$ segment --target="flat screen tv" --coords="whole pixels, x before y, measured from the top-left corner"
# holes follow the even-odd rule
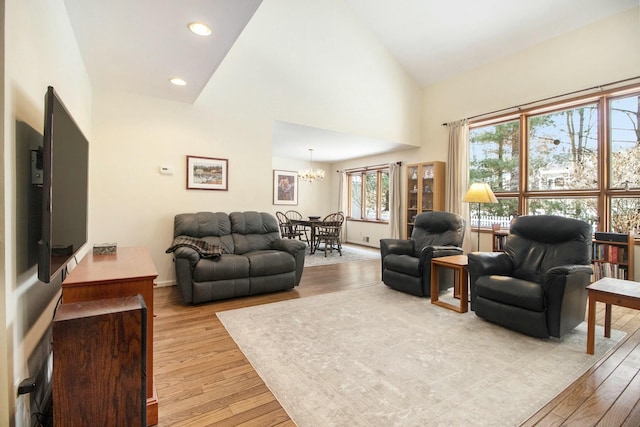
[[[64,280],[67,264],[87,241],[88,167],[88,141],[55,91],[53,87],[49,86],[45,96],[44,134],[42,152],[42,171],[43,175],[41,240],[38,245],[38,277],[41,282],[49,283],[60,274]]]

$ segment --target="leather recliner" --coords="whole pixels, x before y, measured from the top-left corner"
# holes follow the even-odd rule
[[[590,283],[592,229],[588,223],[580,220],[550,215],[519,216],[513,220],[504,247],[505,253],[489,253],[475,252],[468,255],[470,280],[471,308],[479,317],[527,335],[544,338],[551,336],[561,337],[584,321],[587,298],[586,286]]]
[[[462,246],[465,230],[465,220],[459,215],[447,212],[426,212],[417,215],[415,219],[411,238],[407,240],[393,239],[381,239],[380,244],[382,263],[382,280],[388,286],[396,290],[422,297],[429,297],[431,293],[431,258],[463,254]],[[446,269],[440,276],[439,290],[445,290],[452,286],[452,271]]]

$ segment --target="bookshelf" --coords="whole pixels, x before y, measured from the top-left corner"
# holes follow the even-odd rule
[[[593,277],[593,282],[605,277],[609,277],[626,280],[634,280],[634,245],[635,237],[633,233],[626,234],[612,233],[596,233],[592,243],[592,263],[594,272]]]
[[[501,229],[499,224],[494,224],[492,227],[492,252],[504,252],[504,245],[509,231],[505,229]]]

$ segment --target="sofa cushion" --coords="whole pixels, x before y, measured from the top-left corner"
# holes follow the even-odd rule
[[[420,258],[407,255],[390,254],[383,258],[383,270],[389,270],[411,276],[418,277],[422,276],[420,268]]]
[[[232,279],[245,278],[250,275],[250,265],[248,257],[232,254],[222,254],[219,258],[213,259],[201,259],[195,266],[193,270],[193,282],[202,282],[214,280],[227,280]]]
[[[231,236],[231,223],[228,214],[220,212],[200,212],[196,213],[189,213],[179,214],[174,217],[174,238],[180,236],[187,236],[201,239],[212,245],[221,246],[225,253],[233,254],[235,250],[233,240]]]
[[[519,307],[531,311],[541,312],[545,310],[544,291],[541,285],[536,283],[507,276],[491,275],[485,275],[478,278],[476,282],[476,294],[480,297],[511,306]]]
[[[249,272],[251,277],[276,275],[282,273],[293,272],[295,269],[295,258],[289,253],[281,251],[269,250],[257,251],[245,253],[244,256],[249,260]]]
[[[280,239],[279,227],[276,218],[268,213],[251,211],[247,212],[233,212],[229,214],[232,236],[235,248],[234,253],[239,254],[244,254],[251,251],[266,250],[271,249],[274,241]]]

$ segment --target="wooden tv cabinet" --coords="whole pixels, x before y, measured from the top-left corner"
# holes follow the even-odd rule
[[[153,373],[153,293],[154,281],[157,276],[157,272],[147,248],[141,247],[119,247],[116,254],[110,255],[94,255],[90,253],[84,257],[62,283],[62,300],[64,304],[69,303],[130,296],[142,295],[147,307],[147,346],[146,353],[147,385],[147,425],[155,425],[158,421],[158,401]]]

